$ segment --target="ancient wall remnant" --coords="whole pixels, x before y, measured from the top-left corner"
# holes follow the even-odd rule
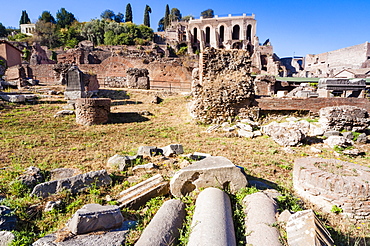
[[[111,100],[106,98],[80,98],[76,100],[76,123],[83,125],[89,125],[102,124],[107,122],[109,118],[110,110]]]
[[[132,68],[128,68],[126,72],[127,73],[126,82],[127,83],[126,87],[129,88],[146,89],[150,89],[149,74],[148,70],[146,69]]]
[[[192,87],[193,101],[190,109],[193,117],[200,122],[208,123],[215,122],[215,123],[227,121],[240,114],[246,113],[242,111],[247,111],[253,100],[255,95],[253,81],[250,75],[250,67],[251,61],[247,51],[239,50],[218,50],[211,48],[205,50],[201,58],[199,75],[200,81],[195,80]]]

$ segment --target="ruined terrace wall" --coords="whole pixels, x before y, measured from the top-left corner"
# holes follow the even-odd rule
[[[262,110],[272,111],[287,110],[302,110],[309,111],[314,113],[318,113],[321,108],[335,106],[346,105],[355,106],[366,109],[370,113],[370,101],[366,98],[259,98],[255,99],[254,106],[258,107]]]
[[[305,65],[305,70],[310,72],[317,73],[316,75],[320,76],[319,70],[321,71],[322,77],[324,77],[327,75],[331,76],[337,73],[341,70],[345,68],[350,68],[357,69],[362,67],[363,63],[365,63],[370,53],[370,47],[368,42],[365,43],[332,51],[320,54],[314,55],[310,54],[306,56]]]

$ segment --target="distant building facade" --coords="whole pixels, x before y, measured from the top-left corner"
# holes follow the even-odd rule
[[[369,77],[369,73],[370,63],[370,42],[365,42],[365,43],[340,49],[333,51],[328,52],[315,55],[309,53],[305,58],[305,68],[300,77],[331,77],[362,78]]]
[[[230,14],[224,17],[217,16],[210,18],[191,19],[187,22],[183,21],[179,22],[172,22],[170,26],[163,33],[156,33],[155,42],[169,45],[176,50],[184,46],[188,47],[188,53],[193,54],[201,52],[208,47],[220,49],[240,49],[248,51],[252,59],[252,72],[260,73],[262,71],[271,74],[279,74],[279,58],[273,52],[273,48],[268,39],[263,45],[260,45],[258,37],[256,35],[256,26],[257,22],[254,14],[244,14],[240,16],[232,16]]]
[[[32,36],[36,28],[36,25],[34,24],[20,24],[21,33],[25,34],[29,36]]]

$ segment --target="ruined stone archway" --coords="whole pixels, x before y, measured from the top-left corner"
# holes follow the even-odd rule
[[[225,39],[225,28],[222,24],[219,28],[219,37],[220,45],[222,45],[222,43]]]
[[[193,43],[198,43],[198,29],[195,27],[193,30]]]
[[[232,39],[235,40],[239,40],[240,38],[240,27],[239,25],[235,25],[233,28],[232,35]]]

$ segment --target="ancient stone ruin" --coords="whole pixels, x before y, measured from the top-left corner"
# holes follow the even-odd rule
[[[253,81],[250,74],[250,66],[251,62],[247,52],[240,50],[218,50],[210,48],[205,50],[201,58],[199,76],[199,81],[193,81],[192,89],[193,97],[193,101],[190,107],[191,114],[198,121],[206,123],[216,123],[228,121],[238,115],[243,116],[248,116],[250,112],[248,108],[250,107],[254,98],[254,88]]]
[[[148,75],[149,73],[147,69],[131,68],[130,68],[126,70],[127,76],[127,88],[147,89],[150,89],[150,83]]]
[[[308,157],[295,160],[293,175],[293,180],[294,188],[300,196],[317,206],[324,211],[329,213],[334,205],[343,210],[341,215],[355,221],[363,222],[370,220],[370,187],[368,182],[370,179],[370,168],[343,161],[333,159],[313,158]]]
[[[83,125],[90,125],[101,124],[106,123],[109,119],[111,100],[106,98],[80,98],[76,100],[75,108],[76,106],[76,123]]]

